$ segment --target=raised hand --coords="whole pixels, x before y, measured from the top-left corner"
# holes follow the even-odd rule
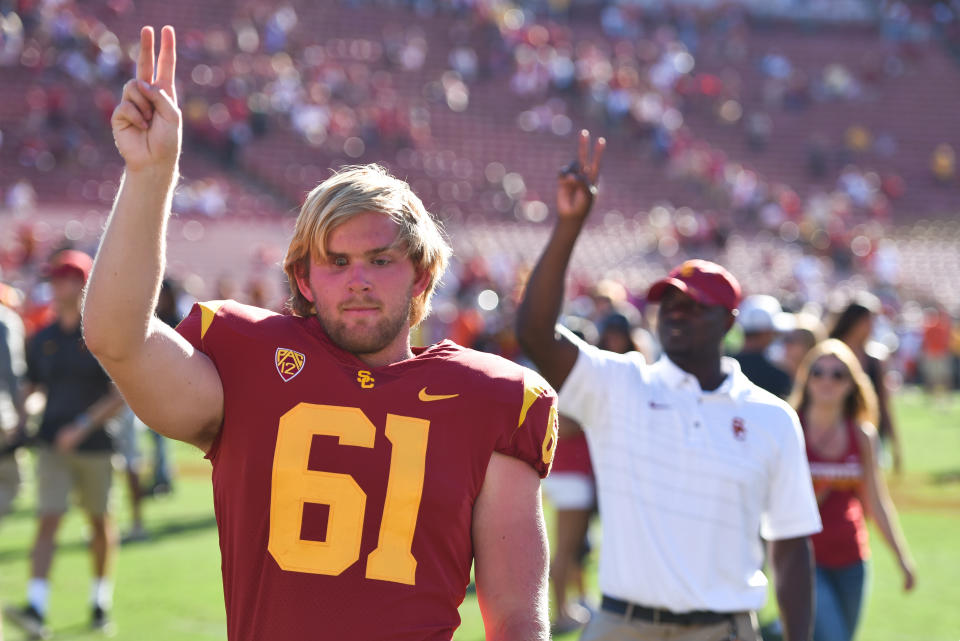
[[[172,26],[166,26],[162,29],[159,57],[154,60],[154,32],[151,26],[142,27],[136,78],[129,81],[124,85],[121,101],[113,113],[111,121],[115,143],[126,164],[127,171],[136,171],[152,167],[171,169],[175,167],[179,156],[182,133],[182,117],[177,104],[175,84],[176,52],[175,32]]]
[[[606,144],[605,138],[600,137],[594,146],[591,161],[590,156],[590,133],[586,130],[582,130],[579,135],[577,160],[561,170],[558,180],[557,203],[557,210],[560,218],[583,220],[591,209],[597,190],[596,184],[599,174],[600,163]]]

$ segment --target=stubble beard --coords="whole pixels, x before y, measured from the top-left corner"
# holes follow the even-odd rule
[[[412,296],[408,293],[406,305],[398,310],[395,314],[385,314],[374,322],[369,324],[350,326],[334,314],[327,314],[317,306],[317,319],[333,343],[340,348],[355,355],[373,354],[381,351],[389,346],[408,325],[412,306]]]

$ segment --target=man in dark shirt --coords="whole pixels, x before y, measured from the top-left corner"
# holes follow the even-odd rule
[[[91,552],[95,563],[91,602],[93,628],[109,628],[107,613],[112,596],[109,574],[116,538],[109,514],[109,496],[112,474],[111,458],[113,449],[110,435],[103,429],[105,422],[120,410],[124,401],[85,345],[81,333],[81,301],[84,286],[93,261],[86,253],[67,249],[55,255],[49,270],[56,319],[53,323],[37,332],[27,345],[27,372],[24,398],[36,390],[46,394],[46,404],[36,437],[36,469],[38,528],[31,556],[31,575],[25,607],[6,612],[15,622],[35,637],[44,638],[50,635],[44,624],[49,591],[47,579],[52,561],[57,530],[68,505],[68,497],[74,489],[90,521],[92,533]]]
[[[768,359],[765,352],[781,332],[790,330],[792,317],[783,311],[778,301],[770,295],[754,295],[746,298],[740,306],[737,322],[741,325],[744,335],[744,343],[741,352],[733,356],[739,362],[743,373],[751,382],[781,398],[787,398],[792,388],[792,378]]]

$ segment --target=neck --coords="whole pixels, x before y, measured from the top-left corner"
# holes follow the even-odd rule
[[[377,352],[369,353],[355,353],[355,356],[365,364],[372,368],[387,366],[414,357],[411,347],[408,333],[385,348]]]
[[[74,331],[81,322],[81,313],[79,308],[71,307],[58,310],[57,316],[57,321],[60,327],[66,331]]]
[[[843,417],[842,404],[810,404],[805,411],[805,422],[812,428],[826,429],[834,426],[841,422]]]
[[[682,355],[667,354],[671,361],[681,369],[695,377],[698,381],[702,390],[707,391],[713,391],[721,385],[726,377],[721,367],[721,360],[719,352],[715,358],[704,358],[700,355]]]

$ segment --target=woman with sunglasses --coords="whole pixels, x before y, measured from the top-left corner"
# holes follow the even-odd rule
[[[883,537],[895,553],[904,576],[904,590],[914,587],[914,567],[891,500],[877,462],[878,438],[874,424],[877,414],[877,397],[855,353],[841,340],[829,339],[816,345],[804,359],[798,371],[791,403],[798,412],[805,435],[807,453],[823,526],[822,532],[812,536],[816,566],[816,596],[814,641],[850,641],[854,636],[860,613],[865,581],[865,562],[869,555],[864,512],[872,515]]]

